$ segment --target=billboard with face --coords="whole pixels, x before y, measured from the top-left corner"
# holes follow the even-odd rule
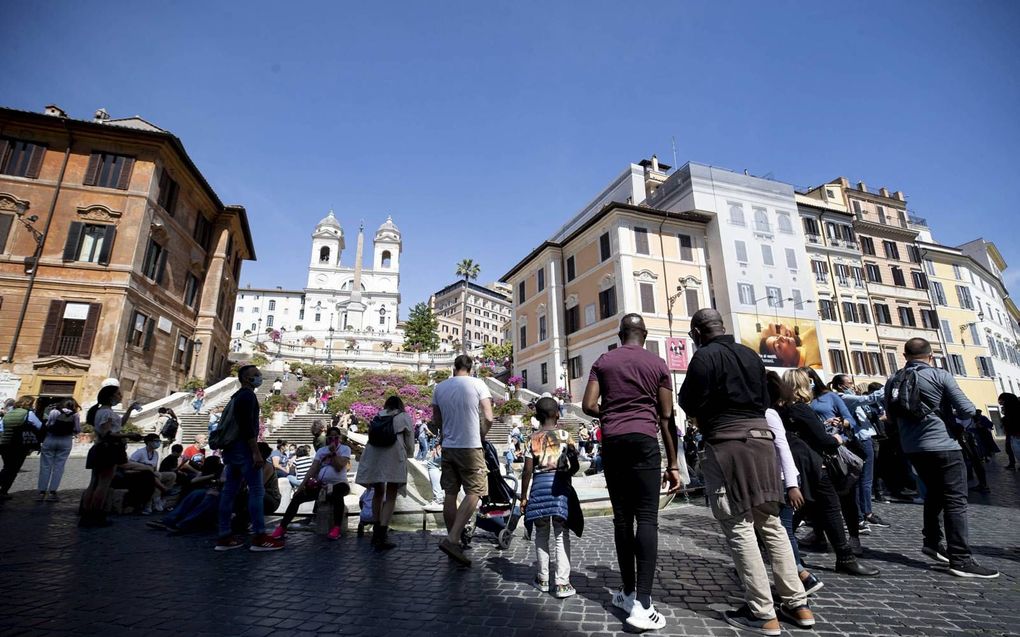
[[[822,362],[817,332],[814,321],[809,319],[794,319],[781,317],[777,320],[773,317],[756,317],[752,315],[739,315],[739,326],[740,342],[759,353],[765,366],[790,368],[799,367],[810,367],[822,370]]]

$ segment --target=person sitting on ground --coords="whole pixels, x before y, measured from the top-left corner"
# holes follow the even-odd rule
[[[141,439],[141,434],[124,432],[132,414],[140,408],[140,404],[134,401],[123,416],[113,412],[112,406],[121,403],[122,395],[118,385],[106,385],[98,392],[96,405],[91,408],[87,414],[86,423],[93,426],[96,438],[86,457],[86,468],[92,470],[90,484],[83,495],[79,525],[85,527],[111,525],[106,516],[106,500],[118,466],[127,464],[126,444],[128,440],[136,441]]]
[[[282,539],[286,534],[288,527],[297,513],[299,506],[305,502],[316,501],[321,491],[325,490],[333,506],[333,525],[328,534],[329,539],[339,540],[344,512],[344,497],[351,492],[347,479],[347,472],[352,454],[350,446],[342,444],[342,432],[337,428],[330,428],[326,433],[326,445],[317,451],[307,475],[295,492],[279,525],[272,535],[273,539]]]
[[[160,520],[147,523],[149,527],[177,532],[213,531],[216,529],[220,490],[222,483],[223,464],[219,457],[213,456],[203,463],[201,473],[191,481],[192,490],[182,498],[174,510]]]
[[[570,581],[570,547],[568,523],[575,530],[584,521],[570,518],[571,477],[578,469],[576,444],[569,432],[558,426],[559,406],[553,398],[544,397],[536,402],[536,414],[542,422],[541,429],[532,436],[526,449],[521,486],[522,497],[520,506],[525,513],[525,522],[534,524],[536,528],[534,535],[537,555],[537,574],[532,584],[541,592],[552,592],[556,598],[567,598],[577,593]],[[554,580],[550,580],[550,530],[553,537],[556,567]],[[569,468],[565,471],[558,470],[564,457]]]
[[[161,460],[159,466],[159,472],[172,471],[176,472],[181,465],[184,446],[179,444],[173,444],[170,449],[170,453]]]
[[[360,461],[357,474],[357,484],[367,487],[375,487],[372,509],[379,524],[373,525],[372,543],[377,551],[385,551],[397,547],[387,538],[389,525],[392,517],[398,492],[407,482],[408,460],[414,453],[413,424],[400,397],[395,395],[387,398],[382,409],[369,426],[369,437]]]
[[[314,460],[307,445],[303,445],[297,448],[295,460],[293,464],[294,473],[287,477],[289,483],[293,489],[297,489],[305,477]]]
[[[166,472],[159,472],[159,455],[158,450],[161,445],[159,434],[151,433],[143,438],[144,446],[132,453],[129,461],[150,467],[153,475],[154,489],[150,501],[143,506],[142,514],[147,515],[154,510],[158,512],[164,511],[165,507],[164,497],[173,486],[176,478],[176,473],[172,471]]]
[[[185,461],[189,460],[197,454],[201,454],[204,456],[206,453],[206,447],[208,438],[206,434],[198,434],[195,435],[193,444],[184,449],[182,457]]]
[[[280,478],[286,478],[289,474],[290,467],[287,456],[288,441],[281,439],[277,440],[277,447],[272,452],[269,459],[271,465],[275,471],[276,476]]]

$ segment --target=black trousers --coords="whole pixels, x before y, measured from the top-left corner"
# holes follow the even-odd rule
[[[0,457],[3,461],[3,468],[0,472],[0,493],[6,494],[12,486],[28,455],[29,451],[23,445],[2,445],[0,448]]]
[[[967,497],[967,483],[965,466],[962,451],[913,452],[909,457],[918,475],[927,489],[924,505],[923,537],[925,546],[934,548],[939,545],[943,537],[940,520],[944,523],[946,542],[951,565],[969,561],[971,554],[968,544]]]
[[[311,501],[316,501],[321,489],[326,487],[307,488],[299,493],[295,493],[289,503],[280,525],[287,527],[296,515],[301,504]],[[350,486],[346,483],[337,483],[333,487],[329,495],[330,500],[333,506],[333,526],[340,526],[345,508],[344,497],[350,493]]]
[[[602,452],[603,468],[613,510],[615,546],[625,594],[636,590],[639,596],[651,594],[657,555],[659,490],[661,482],[661,456],[658,439],[643,434],[633,433],[603,439]]]
[[[839,559],[849,558],[852,554],[844,528],[844,513],[840,498],[824,469],[812,487],[813,501],[794,513],[794,528],[804,519],[810,519],[816,534],[823,534],[834,548]],[[856,518],[851,528],[859,533]]]

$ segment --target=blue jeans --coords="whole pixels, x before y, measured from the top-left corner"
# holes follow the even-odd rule
[[[182,531],[195,531],[205,529],[211,529],[216,523],[216,514],[218,507],[218,496],[209,494],[207,489],[197,489],[185,496],[173,511],[165,516],[162,521],[165,525],[177,528]]]
[[[249,454],[238,453],[232,449],[228,449],[224,456],[226,478],[222,490],[219,504],[218,533],[221,538],[229,536],[231,532],[231,521],[234,508],[234,503],[243,482],[248,484],[248,508],[253,531],[256,535],[265,533],[264,506],[263,507],[264,489],[261,469],[255,466]]]
[[[38,480],[38,490],[42,492],[49,491],[56,492],[61,482],[65,466],[73,445],[73,436],[59,436],[49,435],[42,443],[40,453],[40,464]]]
[[[805,570],[799,550],[798,542],[795,534],[794,523],[794,509],[784,502],[780,508],[780,520],[789,538],[798,571]]]
[[[856,493],[859,515],[860,519],[863,520],[872,513],[872,497],[875,461],[874,447],[872,438],[859,441],[865,453],[865,462],[862,471],[861,477],[856,488]]]

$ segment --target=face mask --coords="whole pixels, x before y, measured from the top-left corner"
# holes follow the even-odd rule
[[[261,376],[257,377],[252,380],[252,386],[257,388],[261,386],[263,382],[263,380]]]

